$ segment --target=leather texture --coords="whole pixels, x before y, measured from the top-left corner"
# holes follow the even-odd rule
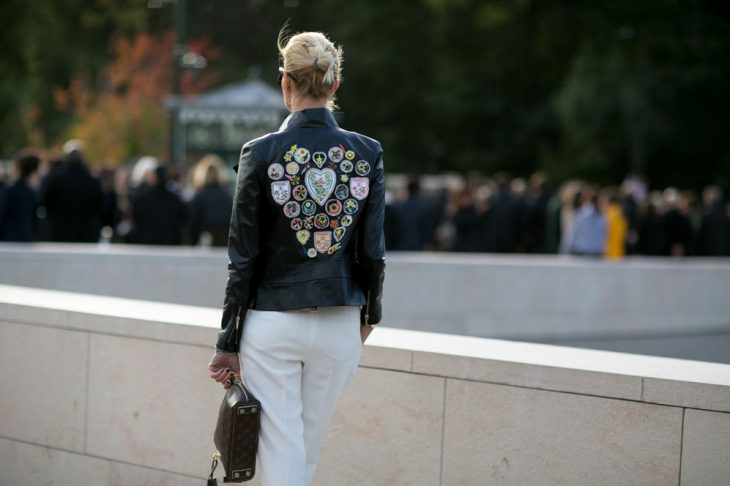
[[[237,380],[232,387],[228,389],[220,406],[218,420],[214,434],[214,443],[220,455],[220,462],[225,471],[226,475],[223,482],[242,482],[250,480],[255,476],[256,456],[259,440],[261,404],[241,382]]]
[[[363,135],[341,129],[329,109],[317,108],[291,113],[278,131],[248,142],[243,146],[238,166],[228,248],[228,275],[220,330],[216,346],[223,351],[238,352],[247,309],[286,310],[319,306],[360,305],[362,324],[378,324],[382,316],[381,300],[385,266],[385,242],[383,230],[385,202],[383,152],[379,142]]]

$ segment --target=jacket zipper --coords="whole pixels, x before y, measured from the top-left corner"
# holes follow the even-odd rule
[[[366,305],[365,314],[365,324],[369,324],[369,314],[370,294],[370,290],[368,290],[367,295]]]
[[[227,340],[228,344],[231,340],[231,337],[235,336],[235,343],[238,343],[238,331],[240,324],[240,319],[241,307],[239,307],[238,313],[236,317],[235,325],[235,329],[234,330],[229,336]]]

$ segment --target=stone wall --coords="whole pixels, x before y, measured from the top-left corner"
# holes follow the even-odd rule
[[[413,331],[383,327],[375,330],[366,344],[358,372],[339,403],[323,449],[315,484],[319,486],[438,485],[706,485],[726,484],[730,474],[730,365],[726,365]],[[205,369],[215,338],[219,309],[215,309],[0,285],[0,450],[0,484],[92,485],[200,485],[207,474],[213,445],[211,438],[222,389],[208,378]]]

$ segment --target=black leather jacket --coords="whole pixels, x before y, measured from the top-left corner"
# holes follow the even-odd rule
[[[360,305],[362,323],[377,324],[381,319],[381,299],[385,265],[383,152],[379,142],[360,134],[340,129],[328,108],[301,110],[290,115],[278,131],[248,142],[243,146],[237,170],[237,179],[228,242],[228,276],[221,326],[216,345],[222,351],[237,352],[247,309],[284,310],[317,306]]]

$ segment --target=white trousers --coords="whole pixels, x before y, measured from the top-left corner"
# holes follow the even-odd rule
[[[314,476],[321,444],[340,396],[357,369],[362,348],[360,333],[360,306],[334,306],[281,311],[264,311],[249,309],[245,318],[239,354],[244,381],[251,391],[261,402],[262,410],[256,474],[260,477],[262,486],[309,486]]]

